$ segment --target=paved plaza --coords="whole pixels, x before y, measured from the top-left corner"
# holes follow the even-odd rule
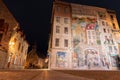
[[[91,71],[83,70],[85,71],[81,70],[55,70],[57,71],[51,70],[43,70],[35,69],[37,70],[32,69],[34,70],[0,70],[0,80],[120,80],[120,72],[118,71]]]
[[[58,71],[44,70],[4,70],[6,71],[2,70],[0,72],[0,80],[93,80],[95,79],[90,79],[82,77],[76,76],[74,76],[70,74],[66,74]]]

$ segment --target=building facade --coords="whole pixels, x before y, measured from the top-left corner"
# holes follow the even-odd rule
[[[87,70],[91,69],[100,70],[104,70],[108,69],[109,70],[118,69],[119,45],[120,41],[120,31],[116,16],[115,11],[97,7],[82,5],[64,2],[57,0],[53,3],[52,18],[51,24],[52,22],[51,34],[50,38],[48,51],[49,55],[49,68],[52,69],[87,69]]]
[[[26,62],[27,54],[29,45],[25,38],[25,35],[22,30],[18,29],[16,29],[16,31],[12,33],[9,43],[9,45],[8,54],[9,54],[7,58],[6,68],[19,69],[24,69]]]
[[[3,2],[4,1],[0,0],[0,69],[23,69],[24,67],[24,66],[26,59],[27,52],[29,44],[27,42],[25,38],[25,34],[24,36],[23,31],[20,30],[20,27],[18,23],[10,12],[6,6]]]

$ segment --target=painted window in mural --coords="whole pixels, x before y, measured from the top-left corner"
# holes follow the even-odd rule
[[[59,45],[59,38],[56,38],[55,41],[55,46],[58,47]]]
[[[66,53],[64,52],[57,52],[56,58],[57,62],[56,60],[56,66],[59,67],[67,67],[66,57]]]
[[[56,22],[59,23],[60,23],[60,17],[56,17]]]
[[[112,47],[113,46],[109,46],[109,51],[112,52],[113,52]]]
[[[114,46],[114,53],[117,54],[118,54],[118,51],[116,46]]]
[[[56,33],[60,33],[60,26],[57,25],[56,28]]]
[[[102,22],[102,26],[105,26],[105,22],[103,20]]]
[[[106,22],[106,26],[109,26],[108,23],[109,22]]]

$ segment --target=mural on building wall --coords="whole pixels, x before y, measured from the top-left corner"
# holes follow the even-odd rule
[[[66,57],[66,53],[64,52],[57,52],[56,57],[56,63],[57,67],[62,67],[60,68],[64,67],[67,67]]]
[[[116,47],[115,45],[114,47],[114,42],[112,37],[110,33],[109,35],[104,37],[104,43],[105,47],[104,45],[105,52],[100,54],[98,50],[97,52],[95,48],[99,49],[98,48],[97,46],[102,46],[101,43],[100,36],[99,27],[97,23],[97,21],[95,17],[82,17],[73,15],[72,20],[72,31],[73,43],[73,47],[72,62],[72,66],[73,68],[86,69],[110,69],[110,59],[111,61],[112,66],[117,66],[117,61],[119,61],[115,58],[117,57],[110,57],[109,54],[113,54],[118,53],[118,51]],[[104,16],[102,13],[101,17]],[[86,51],[85,49],[86,47]],[[84,46],[81,46],[82,45]],[[110,46],[111,45],[113,46]]]
[[[72,65],[73,64],[72,66],[73,68],[77,68],[90,69],[94,67],[100,67],[100,63],[99,65],[100,60],[98,52],[96,50],[89,48],[87,50],[83,51],[82,52],[83,46],[81,48],[81,45],[85,45],[85,44],[90,46],[91,45],[93,44],[91,44],[89,45],[88,40],[90,40],[94,43],[96,43],[96,45],[100,45],[100,40],[99,38],[95,39],[96,34],[98,36],[100,36],[99,31],[98,32],[99,27],[98,25],[95,17],[81,17],[73,15],[72,22],[72,29],[73,45],[73,49],[74,49],[72,57],[72,63],[73,61]],[[93,35],[93,40],[91,40],[91,38]],[[87,48],[88,46],[84,47]],[[91,32],[91,33],[88,32],[92,31]],[[92,36],[89,36],[90,35]]]

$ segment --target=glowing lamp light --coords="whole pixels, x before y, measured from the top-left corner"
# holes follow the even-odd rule
[[[45,63],[49,62],[48,61],[48,59],[45,59]]]
[[[9,44],[11,46],[13,46],[15,43],[11,41]]]

